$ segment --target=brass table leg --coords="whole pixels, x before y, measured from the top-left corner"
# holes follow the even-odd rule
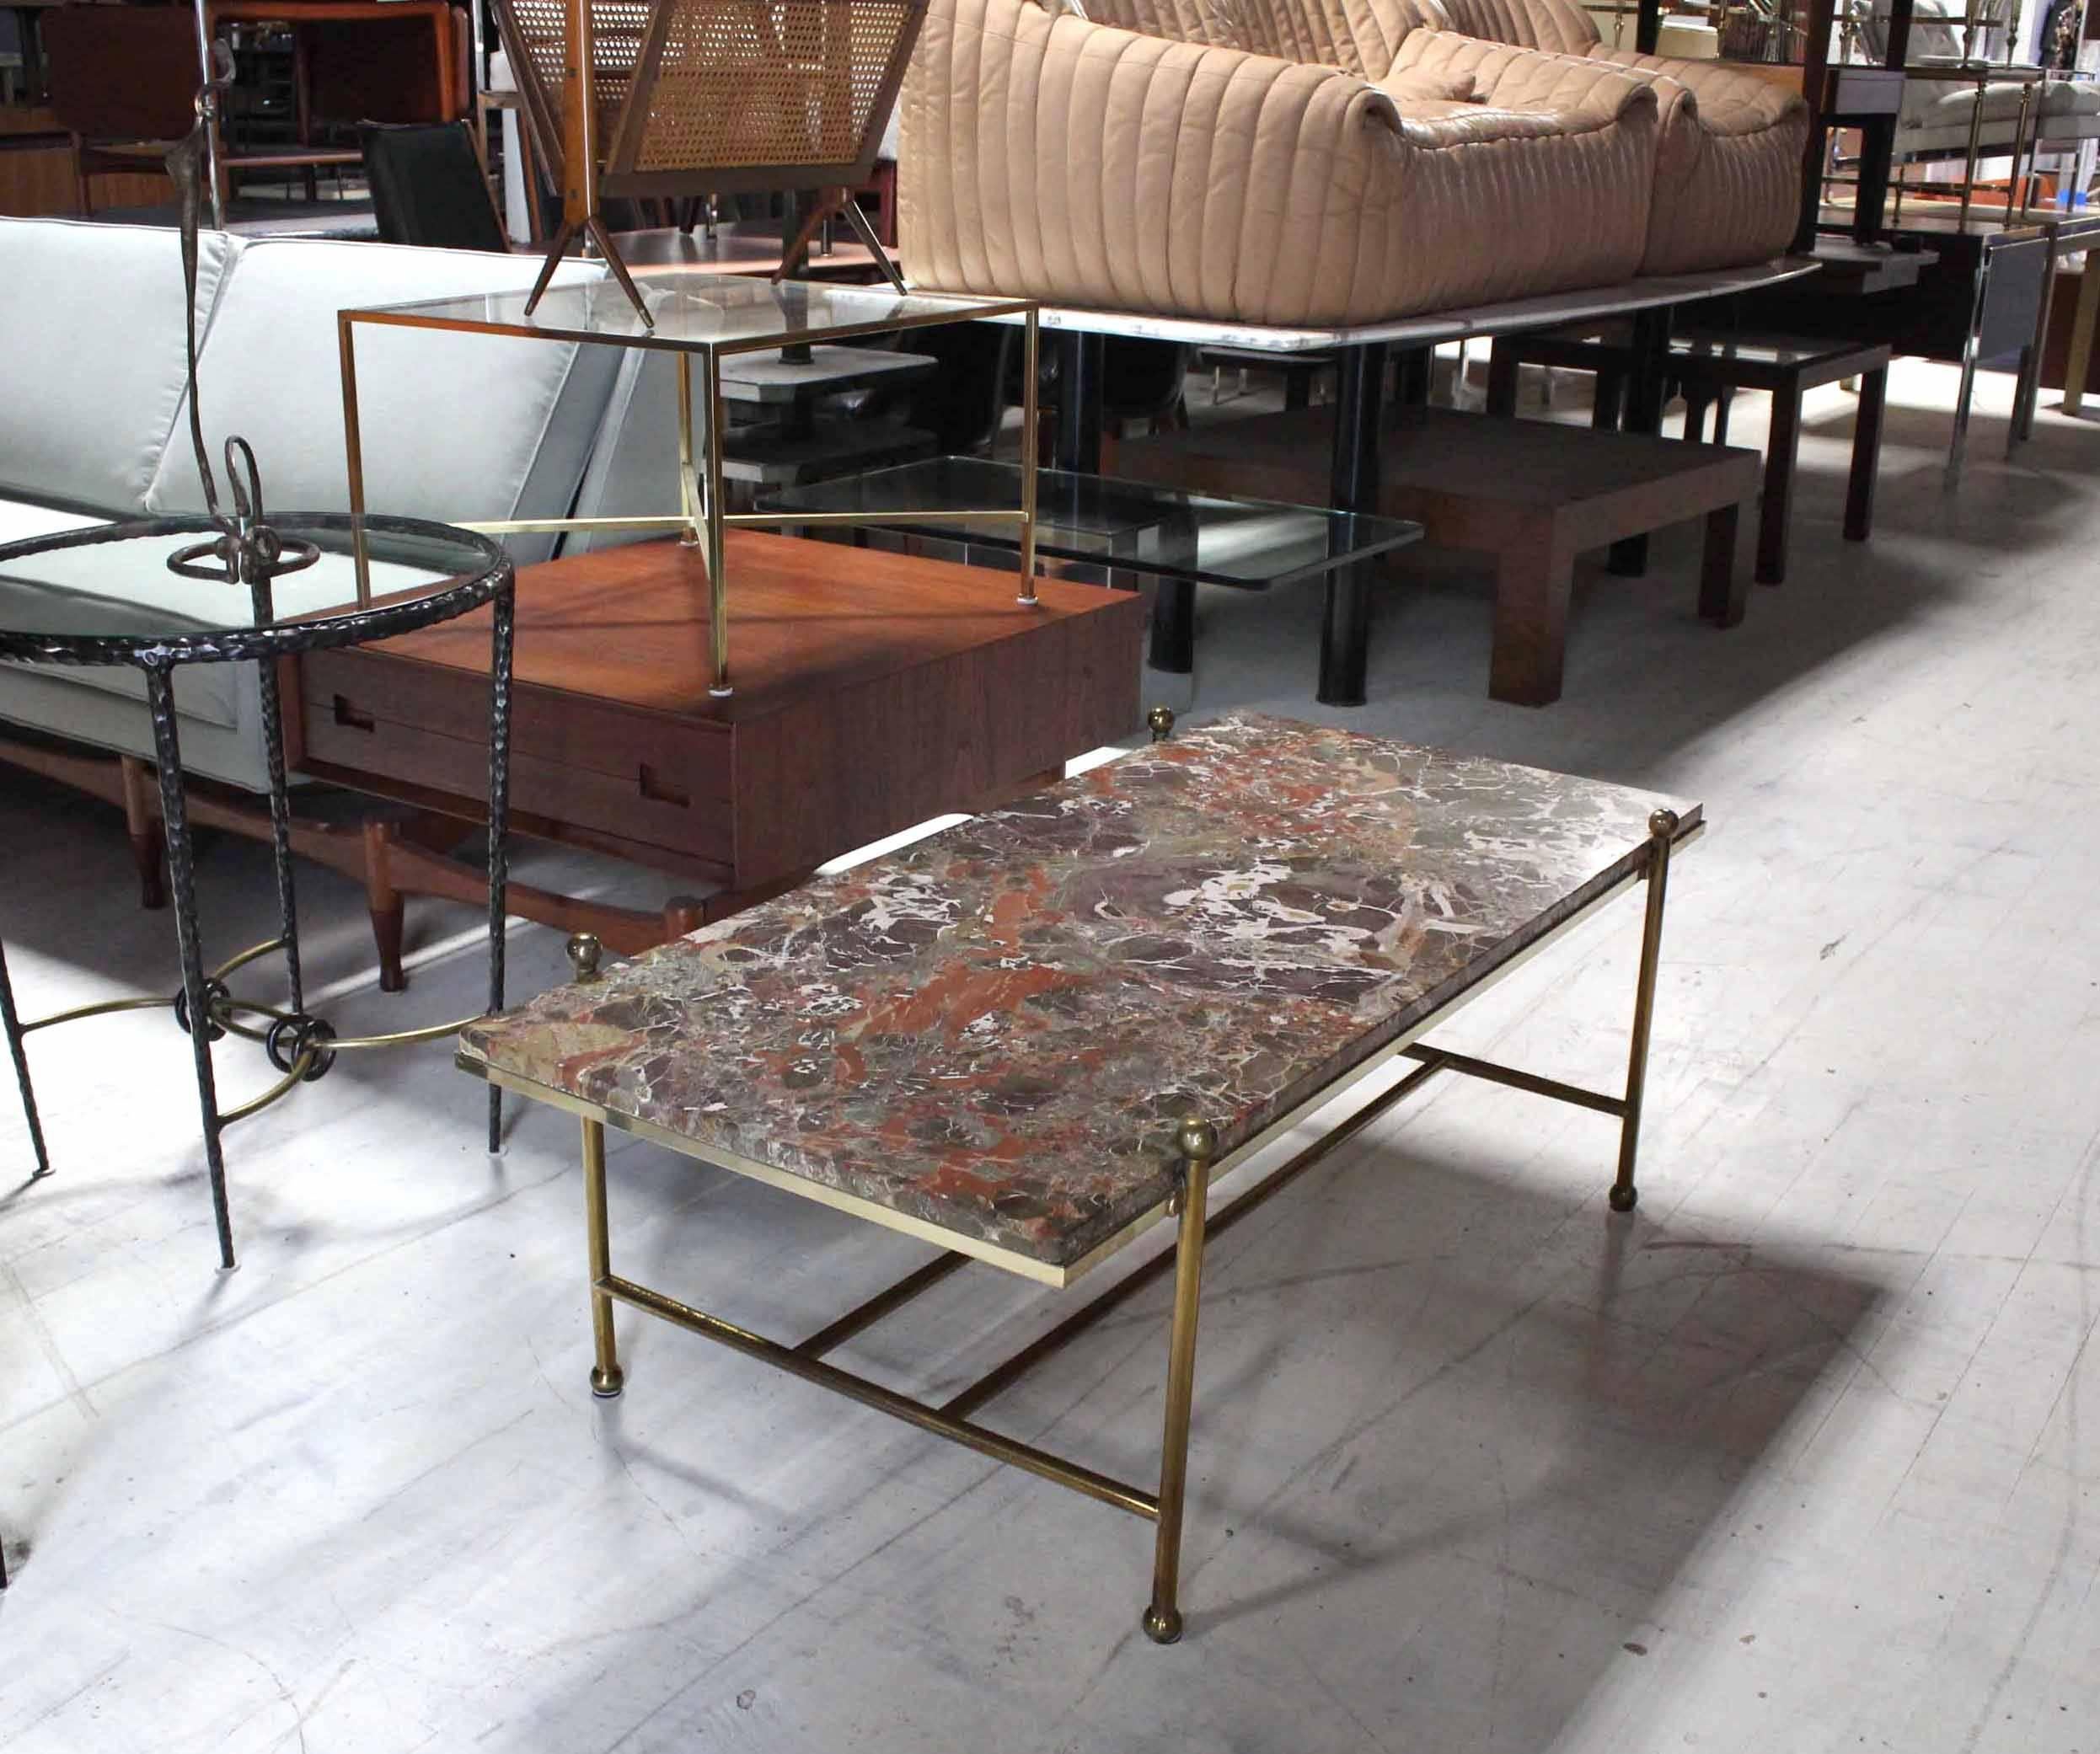
[[[592,1392],[601,1399],[617,1397],[624,1388],[624,1374],[618,1361],[611,1297],[601,1288],[610,1274],[606,1192],[604,1133],[603,1122],[587,1119],[581,1122],[582,1155],[592,1314],[596,1361],[590,1376]]]
[[[1649,817],[1650,853],[1647,873],[1645,922],[1638,973],[1617,1174],[1608,1200],[1612,1211],[1631,1212],[1637,1201],[1635,1174],[1671,846],[1679,822],[1675,812],[1662,808]]]
[[[2061,409],[2066,415],[2080,415],[2092,353],[2097,318],[2100,319],[2100,249],[2088,249],[2083,262],[2068,352]]]
[[[695,458],[690,355],[680,352],[672,361],[676,375],[679,447],[681,511],[688,526],[678,537],[683,546],[699,547],[703,540],[699,516]]]
[[[1142,1622],[1146,1634],[1158,1644],[1172,1644],[1182,1634],[1182,1618],[1176,1602],[1202,1266],[1205,1238],[1208,1180],[1218,1141],[1209,1125],[1192,1120],[1183,1124],[1177,1142],[1184,1159],[1185,1183],[1181,1191],[1152,1596]]]
[[[702,356],[702,377],[706,427],[702,458],[704,521],[702,530],[710,594],[711,676],[709,691],[711,697],[726,698],[734,692],[729,670],[725,547],[726,506],[724,479],[725,410],[721,356],[711,350]]]

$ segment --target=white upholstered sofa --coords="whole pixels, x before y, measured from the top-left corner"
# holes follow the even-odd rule
[[[185,359],[179,237],[169,229],[0,218],[0,543],[109,520],[202,510],[185,402]],[[371,511],[446,521],[561,516],[576,507],[592,460],[617,449],[606,427],[640,357],[608,347],[364,327],[357,332],[358,384],[367,502]],[[216,469],[226,434],[238,432],[254,446],[273,512],[348,509],[336,315],[344,307],[529,286],[539,259],[313,240],[243,240],[209,233],[201,238],[198,289],[202,422]],[[152,744],[139,677],[131,670],[0,667],[0,718],[125,754],[148,755]],[[268,784],[253,666],[186,666],[175,686],[185,768],[253,790]],[[213,618],[213,587],[143,566],[122,574],[83,559],[67,578],[69,587],[137,604],[143,627]],[[667,431],[663,445],[631,447],[635,493],[671,510],[678,505],[675,456]],[[346,569],[281,582],[281,610],[318,607],[350,595]],[[0,618],[35,613],[40,592],[0,576]],[[522,535],[509,543],[521,564],[549,558],[554,537]],[[598,276],[603,266],[576,261],[560,270],[569,278]]]

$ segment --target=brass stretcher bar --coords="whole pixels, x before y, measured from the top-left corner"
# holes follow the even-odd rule
[[[1397,1039],[1310,1096],[1220,1160],[1214,1127],[1197,1116],[1180,1126],[1173,1193],[1069,1268],[1058,1267],[690,1139],[461,1054],[460,1069],[581,1117],[588,1280],[596,1358],[591,1377],[594,1394],[608,1398],[623,1389],[612,1307],[621,1302],[947,1440],[1154,1522],[1156,1528],[1153,1590],[1141,1623],[1155,1643],[1173,1643],[1181,1634],[1178,1580],[1202,1265],[1207,1245],[1422,1086],[1445,1071],[1475,1077],[1615,1117],[1621,1125],[1617,1167],[1608,1203],[1615,1213],[1631,1212],[1637,1200],[1635,1170],[1669,869],[1673,850],[1698,837],[1703,823],[1684,832],[1671,810],[1653,814],[1642,865]],[[769,1339],[614,1273],[610,1264],[603,1133],[608,1126],[927,1241],[945,1243],[946,1251],[796,1345]],[[1602,1093],[1434,1046],[1419,1040],[1513,969],[1637,885],[1645,887],[1645,917],[1623,1093]],[[1175,1274],[1160,1471],[1156,1489],[1120,1480],[977,1423],[971,1416],[1040,1362],[1170,1270]],[[933,1287],[973,1258],[1055,1286],[1069,1286],[1165,1217],[1177,1220],[1176,1243],[937,1406],[823,1361],[823,1355]],[[1209,1189],[1398,1056],[1419,1063],[1210,1215]],[[580,980],[595,977],[596,944],[571,941]]]

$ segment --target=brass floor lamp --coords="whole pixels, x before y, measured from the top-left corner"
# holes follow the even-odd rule
[[[903,283],[855,202],[842,193],[868,179],[924,16],[926,0],[495,0],[497,19],[536,146],[562,188],[563,215],[526,310],[534,309],[560,259],[581,241],[600,251],[647,327],[654,323],[613,246],[600,207],[607,196],[670,200],[731,193],[820,191],[819,199],[785,252],[790,264],[826,212],[839,210],[895,286]]]

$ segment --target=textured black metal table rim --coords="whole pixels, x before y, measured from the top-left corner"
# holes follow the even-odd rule
[[[67,634],[0,629],[0,658],[36,666],[134,666],[145,676],[183,980],[172,1008],[191,1041],[221,1270],[237,1266],[221,1139],[223,1130],[326,1070],[338,1048],[434,1039],[456,1030],[456,1022],[383,1037],[336,1039],[327,1024],[303,1011],[276,660],[298,654],[375,641],[493,606],[488,849],[490,1013],[503,1006],[514,584],[513,563],[494,539],[427,521],[340,514],[288,514],[271,521],[304,536],[340,536],[361,567],[367,540],[379,536],[423,540],[479,558],[479,570],[451,574],[448,585],[351,609],[273,623],[270,574],[226,581],[229,591],[242,591],[258,625],[158,635]],[[256,662],[273,822],[272,852],[280,917],[280,935],[208,971],[204,964],[173,676],[186,663]],[[207,516],[189,516],[126,521],[0,545],[0,570],[10,563],[155,538],[222,534],[225,525]],[[24,1022],[0,955],[0,1010],[40,1177],[51,1171],[23,1041],[26,1035],[57,1024],[165,1003],[156,997],[123,998]],[[264,1095],[226,1111],[219,1107],[210,1043],[230,1031],[262,1042],[282,1077]],[[222,978],[236,967],[277,950],[284,955],[291,1008],[282,1011],[235,1001]],[[490,1091],[489,1149],[500,1147],[500,1093]],[[240,1024],[240,1013],[267,1019],[266,1029]]]

